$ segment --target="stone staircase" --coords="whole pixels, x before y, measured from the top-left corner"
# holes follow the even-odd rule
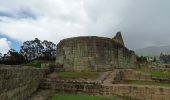
[[[111,85],[115,82],[118,75],[117,75],[119,72],[117,69],[113,71],[108,74],[108,75],[105,79],[105,81],[104,79],[102,85],[109,86],[107,85]]]

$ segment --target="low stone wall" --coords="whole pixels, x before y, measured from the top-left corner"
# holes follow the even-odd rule
[[[84,93],[96,95],[111,96],[115,95],[124,97],[135,100],[170,100],[170,88],[166,87],[156,86],[141,86],[137,85],[121,84],[116,84],[106,85],[94,82],[83,81],[69,80],[70,81],[62,80],[48,80],[48,81],[41,83],[40,88],[43,89],[49,89],[56,90],[54,91],[61,93],[59,92],[74,93]]]
[[[40,88],[43,89],[50,89],[54,90],[58,92],[65,92],[72,93],[76,93],[80,92],[81,93],[85,93],[89,94],[98,95],[100,94],[100,90],[102,86],[101,85],[100,83],[96,82],[83,81],[77,80],[57,80],[53,79],[55,80],[47,80],[40,84]]]
[[[141,100],[170,100],[170,88],[164,87],[148,86],[141,86],[131,85],[119,84],[115,84],[117,85],[103,86],[103,92],[102,92],[104,96],[114,96],[112,95],[124,96],[130,99]]]
[[[133,80],[146,81],[152,81],[151,75],[144,73],[132,70],[133,69],[123,69],[119,71],[120,75],[122,78],[122,80]]]
[[[39,86],[40,81],[43,77],[43,71],[42,69],[38,69],[26,67],[16,66],[7,66],[1,65],[0,68],[0,100],[23,100],[29,96],[34,92],[36,91]]]
[[[159,71],[170,71],[170,68],[150,68],[151,71],[156,71],[154,70]]]

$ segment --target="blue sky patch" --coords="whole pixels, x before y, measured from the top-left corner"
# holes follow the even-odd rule
[[[18,51],[20,50],[20,46],[22,45],[22,42],[18,41],[19,40],[12,39],[7,36],[3,35],[0,33],[0,38],[6,38],[9,42],[10,40],[11,44],[10,46],[13,50],[14,49]]]
[[[13,17],[12,14],[0,11],[0,16],[7,17]]]

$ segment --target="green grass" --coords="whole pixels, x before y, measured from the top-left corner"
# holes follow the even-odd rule
[[[160,83],[156,82],[144,81],[130,80],[129,79],[128,84],[141,85],[146,85],[159,86],[170,87],[170,84],[168,83]]]
[[[97,78],[100,74],[100,72],[58,72],[57,75],[60,79],[93,79]]]
[[[111,98],[104,97],[94,96],[79,94],[65,94],[61,95],[56,95],[49,98],[49,100],[121,100],[116,98],[115,97]]]
[[[41,62],[39,61],[31,61],[33,62],[29,62],[22,65],[27,66],[29,66],[39,68],[41,68]]]
[[[41,68],[41,64],[44,63],[55,63],[55,61],[51,61],[43,60],[36,60],[23,64],[25,66],[30,66],[38,68]]]
[[[144,73],[149,74],[154,77],[170,77],[170,72],[168,71],[163,71],[153,70],[146,68],[143,68],[139,69],[134,69],[136,70]]]

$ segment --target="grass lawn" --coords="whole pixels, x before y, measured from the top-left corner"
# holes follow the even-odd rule
[[[170,84],[168,83],[162,83],[154,82],[144,81],[130,80],[128,82],[129,84],[142,85],[148,85],[157,86],[161,86],[170,87]]]
[[[98,72],[59,72],[57,73],[57,77],[59,77],[61,79],[94,79],[98,77],[100,77],[98,76],[102,73]]]
[[[104,97],[94,96],[79,94],[64,94],[62,95],[56,95],[49,98],[49,100],[119,100],[121,99],[113,98],[115,97],[111,98]]]
[[[149,74],[154,77],[170,77],[170,72],[168,71],[163,71],[153,70],[145,68],[140,68],[142,69],[135,69],[135,70],[145,73]]]

